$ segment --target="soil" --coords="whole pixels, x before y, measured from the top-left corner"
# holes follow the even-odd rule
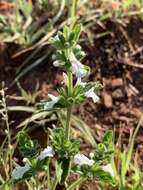
[[[113,35],[108,35],[94,40],[92,45],[88,40],[81,44],[87,55],[84,60],[84,64],[91,66],[91,73],[87,80],[94,81],[99,81],[105,86],[99,95],[101,99],[99,103],[95,105],[91,100],[88,100],[78,108],[74,108],[74,114],[78,115],[84,121],[95,131],[97,141],[100,142],[102,135],[107,129],[111,129],[115,131],[115,142],[118,143],[121,135],[121,141],[120,146],[122,147],[128,144],[129,137],[131,130],[134,130],[141,116],[143,109],[143,45],[142,47],[143,41],[143,21],[138,18],[134,18],[129,20],[125,26],[111,21],[107,22],[105,25],[106,30],[110,31]],[[62,81],[62,72],[53,67],[50,55],[45,61],[21,79],[20,80],[21,86],[26,90],[34,91],[37,81],[39,81],[41,93],[39,99],[46,98],[48,93],[56,93],[56,88],[60,86]],[[17,67],[21,65],[22,61],[27,55],[24,54],[15,59],[12,59],[12,55],[17,52],[19,47],[14,44],[4,44],[0,43],[0,81],[4,81],[7,88],[8,86],[7,95],[20,95],[20,92],[16,85],[11,86],[12,81],[15,79]],[[141,125],[140,131],[137,136],[135,143],[135,150],[140,154],[138,162],[142,168],[143,150],[143,137],[142,139],[143,132],[142,128],[143,126],[143,122]],[[13,128],[28,116],[27,114],[19,113],[9,113],[10,118],[13,122],[11,125],[11,130],[13,130],[13,135],[17,130]],[[91,33],[96,34],[104,30],[96,25],[91,28]],[[38,137],[39,141],[44,138],[39,137],[39,129],[37,129],[31,134],[35,137]],[[22,103],[14,100],[8,100],[8,105],[17,105]],[[83,32],[82,38],[87,39],[87,34]],[[50,47],[44,47],[45,49]]]

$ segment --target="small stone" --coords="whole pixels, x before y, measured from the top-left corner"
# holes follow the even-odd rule
[[[113,88],[123,86],[123,82],[122,78],[115,78],[117,79],[113,79],[111,82],[111,85]]]
[[[124,98],[124,95],[122,90],[118,88],[119,89],[117,89],[112,93],[112,97],[115,99],[120,99]]]
[[[142,114],[141,110],[137,108],[133,108],[131,111],[131,114],[137,118],[139,119],[142,115]]]
[[[104,104],[106,107],[107,108],[111,108],[113,104],[112,97],[111,95],[107,93],[103,93],[103,98]]]

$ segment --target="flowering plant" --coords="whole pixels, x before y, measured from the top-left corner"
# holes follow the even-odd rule
[[[59,96],[55,96],[49,93],[49,101],[40,103],[37,107],[39,111],[46,111],[60,109],[66,109],[67,113],[64,127],[57,127],[53,129],[50,129],[50,139],[48,147],[41,152],[40,151],[40,147],[37,142],[31,140],[25,132],[21,132],[18,139],[22,153],[25,158],[25,166],[18,166],[13,170],[12,175],[13,182],[17,182],[23,180],[27,180],[33,176],[37,176],[37,172],[43,170],[49,171],[51,157],[54,157],[56,159],[55,164],[55,177],[48,177],[48,182],[47,186],[49,190],[55,190],[57,186],[64,186],[68,190],[74,190],[78,186],[85,180],[98,180],[109,183],[113,185],[115,184],[114,173],[111,164],[112,155],[114,150],[112,135],[112,131],[109,131],[104,135],[103,142],[97,145],[95,153],[93,153],[88,157],[80,153],[80,142],[72,137],[71,130],[70,122],[72,111],[73,106],[78,105],[86,100],[86,98],[91,98],[94,103],[99,102],[99,98],[96,93],[102,89],[102,85],[100,83],[90,82],[82,82],[83,78],[89,75],[91,69],[87,66],[82,64],[81,62],[85,55],[80,45],[78,45],[78,40],[80,35],[81,29],[81,25],[78,24],[72,29],[64,25],[63,32],[59,32],[55,37],[51,39],[51,44],[57,49],[56,53],[53,57],[54,60],[53,65],[60,68],[60,69],[64,70],[64,87],[58,89]],[[75,173],[79,176],[76,181],[71,184],[68,182],[68,178],[71,173]],[[76,79],[76,84],[73,83],[73,75]]]

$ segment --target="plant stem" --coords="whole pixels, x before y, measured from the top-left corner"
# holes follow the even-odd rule
[[[39,190],[39,179],[37,175],[35,177],[35,183],[36,181],[35,186],[35,190]]]
[[[68,89],[69,97],[72,93],[73,89],[73,79],[72,72],[68,72]]]
[[[47,181],[48,187],[49,189],[51,185],[50,178],[50,173],[49,169],[50,161],[50,157],[48,160],[47,166],[48,164],[47,175]]]
[[[77,4],[78,0],[72,0],[71,13],[71,30],[74,26],[76,21],[76,12]]]
[[[51,187],[50,190],[55,190],[58,182],[57,176],[56,178],[56,175],[54,179]]]
[[[72,110],[72,106],[69,106],[67,109],[67,116],[66,120],[65,133],[65,137],[68,141],[70,137],[70,122]],[[72,74],[70,71],[68,74],[68,90],[69,98],[72,94],[73,88],[73,79]]]
[[[66,125],[65,128],[65,138],[67,141],[70,140],[70,123],[72,111],[72,106],[69,106],[67,109]],[[73,89],[73,77],[71,72],[68,72],[68,93],[69,99],[72,95]],[[69,160],[69,163],[67,167],[67,171],[68,171],[64,177],[63,183],[65,183],[66,180],[69,174],[71,165]],[[64,159],[63,162],[64,164]]]
[[[66,121],[65,132],[65,136],[66,140],[69,140],[70,138],[70,123],[72,111],[72,106],[69,106],[67,109],[67,116]],[[76,12],[76,8],[77,2],[79,0],[74,0],[72,1],[71,12],[71,27],[72,29],[76,21],[76,17],[75,16]],[[68,73],[68,96],[71,97],[73,92],[73,77],[72,72],[68,72],[67,75]],[[70,171],[71,164],[69,163],[67,176],[65,177],[65,181],[66,179],[67,178]],[[69,53],[67,50],[67,58]]]
[[[123,185],[122,184],[119,188],[119,190],[125,190],[125,189]]]
[[[80,177],[76,180],[76,181],[67,188],[67,190],[73,190],[82,183],[86,180],[86,178]]]
[[[66,124],[65,133],[65,137],[68,141],[70,138],[70,120],[72,111],[72,107],[70,106],[71,107],[67,108],[67,115]]]
[[[12,171],[12,152],[11,139],[11,135],[9,123],[8,116],[8,111],[6,103],[5,90],[3,89],[1,90],[2,94],[1,92],[2,97],[2,101],[4,110],[3,118],[4,117],[6,127],[7,131],[8,146],[8,153],[9,157],[10,169],[10,174]]]

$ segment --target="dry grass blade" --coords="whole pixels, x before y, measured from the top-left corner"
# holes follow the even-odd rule
[[[30,123],[35,121],[36,120],[40,120],[42,118],[43,119],[47,117],[48,116],[52,116],[53,114],[53,112],[49,112],[45,111],[44,112],[36,113],[31,116],[23,121],[23,122],[19,124],[16,128],[20,128],[26,126]],[[51,118],[48,120],[50,121],[54,120]],[[55,120],[55,118],[53,119]]]
[[[87,124],[77,117],[72,115],[71,122],[74,127],[80,131],[83,135],[84,140],[88,143],[93,147],[96,147],[96,142],[93,134],[94,134],[93,132]]]
[[[16,111],[21,112],[19,111],[24,112],[28,112],[32,113],[36,110],[35,109],[34,107],[24,106],[11,106],[7,107],[7,110],[10,111]],[[4,110],[5,109],[0,109],[0,112],[3,112]]]
[[[48,57],[48,54],[45,54],[44,56],[36,60],[35,62],[24,69],[23,68],[23,72],[22,70],[18,76],[17,76],[12,84],[16,82],[22,77],[27,74],[27,73],[33,69],[37,66]]]

